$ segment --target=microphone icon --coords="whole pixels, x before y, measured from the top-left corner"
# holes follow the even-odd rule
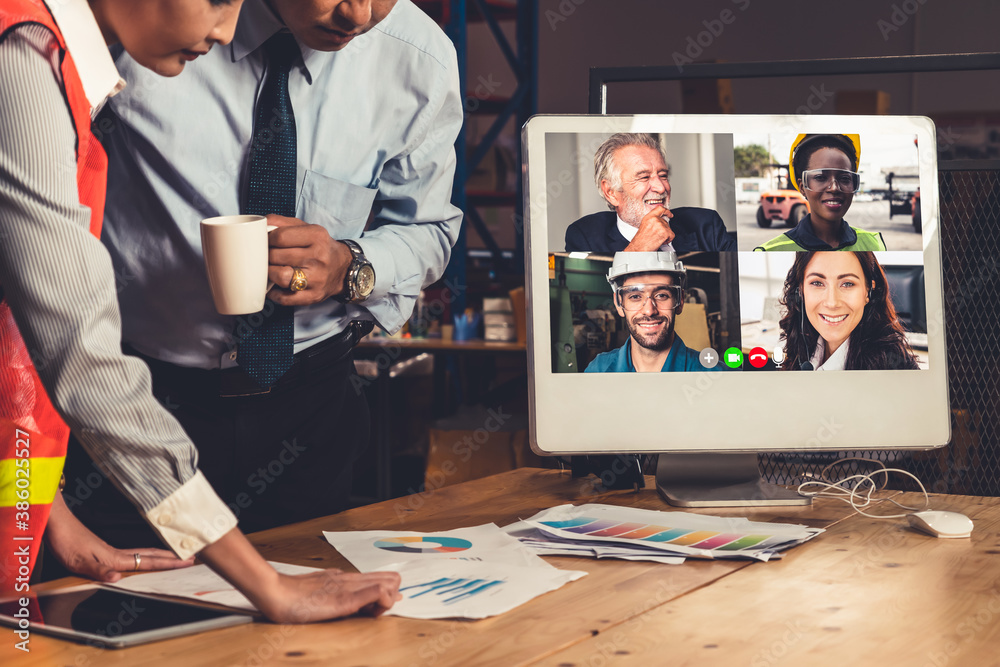
[[[784,362],[785,358],[785,352],[784,348],[780,346],[776,346],[772,352],[771,358],[775,365],[780,365]]]

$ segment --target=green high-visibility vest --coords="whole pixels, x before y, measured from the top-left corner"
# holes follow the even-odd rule
[[[852,228],[857,235],[856,243],[838,248],[837,251],[886,251],[886,247],[881,232],[868,232],[860,229]],[[807,251],[807,249],[801,246],[784,233],[757,247],[753,251]]]

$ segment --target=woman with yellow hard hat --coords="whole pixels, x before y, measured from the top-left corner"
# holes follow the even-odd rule
[[[851,227],[844,219],[861,184],[857,168],[860,155],[860,135],[830,134],[800,134],[792,144],[789,162],[789,181],[806,197],[810,213],[798,221],[795,227],[757,247],[754,251],[810,251],[829,250],[872,251],[887,250],[881,234]]]

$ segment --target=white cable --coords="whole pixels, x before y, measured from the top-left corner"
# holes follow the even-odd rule
[[[835,481],[824,478],[803,482],[797,489],[800,494],[805,496],[830,498],[844,501],[851,505],[853,509],[863,516],[880,519],[888,519],[905,518],[909,514],[878,515],[866,513],[862,508],[887,501],[905,510],[920,511],[928,508],[930,504],[929,495],[921,481],[914,475],[906,470],[883,467],[870,473],[854,475]],[[899,473],[914,479],[924,495],[924,507],[918,508],[904,505],[890,498],[873,499],[872,494],[885,486],[879,487],[873,478],[876,474],[884,474],[887,481],[889,472]],[[820,490],[812,491],[804,490],[808,486],[818,486]],[[841,486],[856,480],[854,487],[848,488]],[[866,491],[860,492],[862,486],[866,486]],[[879,463],[866,459],[862,459],[871,463]],[[852,459],[841,459],[839,463]],[[820,473],[825,473],[829,466]],[[859,497],[864,501],[859,503]]]

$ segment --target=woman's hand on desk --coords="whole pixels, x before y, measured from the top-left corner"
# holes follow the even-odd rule
[[[334,569],[293,576],[280,574],[260,555],[238,528],[234,528],[217,541],[204,548],[198,557],[238,589],[262,612],[271,620],[278,623],[303,623],[337,618],[359,613],[378,616],[392,606],[399,597],[400,576],[395,572],[347,573]]]
[[[46,542],[61,563],[74,574],[108,583],[119,581],[123,572],[177,569],[193,565],[194,559],[181,560],[170,551],[154,548],[123,550],[113,548],[84,526],[66,506],[61,493],[56,493],[46,533]],[[136,553],[139,557],[137,569]]]
[[[336,618],[361,613],[373,616],[379,616],[391,607],[400,597],[398,592],[400,577],[396,572],[346,573],[333,568],[319,572],[293,576],[278,574],[278,587],[281,592],[272,598],[273,607],[261,610],[273,621],[287,623],[301,623]]]

